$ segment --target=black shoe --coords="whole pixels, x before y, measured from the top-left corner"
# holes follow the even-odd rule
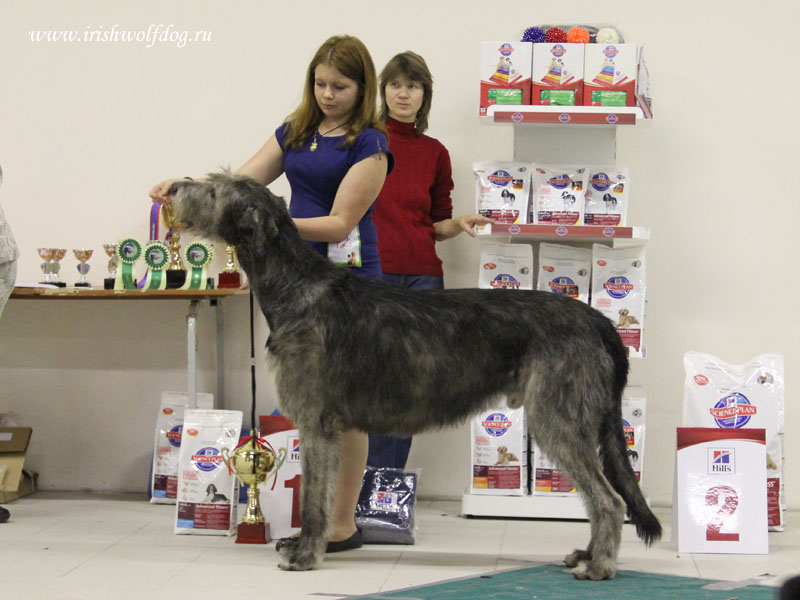
[[[326,553],[332,553],[356,549],[362,547],[363,543],[361,532],[358,528],[355,533],[347,539],[340,541],[328,541],[326,549]]]
[[[10,517],[10,512],[6,509],[2,507],[0,507],[0,523],[2,523],[8,521]]]

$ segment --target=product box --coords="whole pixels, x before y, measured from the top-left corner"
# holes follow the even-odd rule
[[[560,43],[535,43],[533,47],[532,72],[532,88],[531,105],[583,105],[584,71],[584,44]]]
[[[481,51],[481,73],[479,116],[486,116],[488,106],[495,104],[503,104],[522,105],[531,103],[531,80],[532,44],[528,42],[482,42]]]
[[[25,469],[24,464],[27,450],[32,432],[32,427],[2,427],[0,431],[0,503],[8,502],[31,494],[36,491],[37,474]]]
[[[589,106],[636,106],[636,78],[638,66],[637,44],[621,43],[619,44],[585,44],[585,51],[583,104]]]

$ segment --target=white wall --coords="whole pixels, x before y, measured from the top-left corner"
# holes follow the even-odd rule
[[[772,3],[769,16],[755,3],[706,2],[536,2],[508,0],[501,11],[474,0],[453,4],[412,0],[397,5],[349,0],[327,3],[189,1],[120,3],[3,0],[0,26],[0,161],[6,174],[0,200],[21,246],[19,282],[39,281],[37,246],[95,247],[91,276],[98,282],[105,267],[102,244],[129,235],[146,236],[150,186],[168,176],[198,175],[225,165],[236,168],[254,152],[298,102],[306,65],[317,46],[331,34],[353,33],[369,46],[378,69],[396,52],[412,48],[427,58],[436,80],[430,133],[450,148],[454,168],[456,213],[473,210],[472,160],[512,158],[512,129],[480,124],[476,114],[479,41],[517,38],[525,26],[540,23],[616,23],[631,41],[644,43],[655,91],[655,121],[644,126],[618,129],[618,164],[629,166],[633,183],[630,222],[652,228],[648,252],[648,359],[634,363],[631,381],[646,386],[649,395],[645,488],[654,503],[670,504],[675,430],[680,423],[684,351],[703,350],[737,363],[768,350],[785,354],[788,384],[786,431],[789,506],[800,507],[800,473],[790,457],[797,455],[800,419],[791,402],[798,359],[794,231],[800,217],[795,199],[797,124],[792,110],[797,96],[795,30],[800,14],[797,2]],[[185,302],[42,302],[11,300],[0,323],[0,411],[13,410],[35,428],[29,464],[40,472],[44,489],[144,489],[160,390],[186,388]],[[458,497],[468,481],[468,433],[464,427],[416,437],[409,466],[422,467],[421,494]],[[189,44],[33,43],[29,31],[111,29],[146,31],[150,25],[212,32],[210,42]],[[227,405],[249,410],[247,300],[241,297],[225,301]],[[440,245],[448,287],[475,286],[479,243],[463,236]],[[206,306],[200,312],[201,389],[214,390],[214,312]],[[276,405],[266,374],[259,374],[259,412],[269,412]],[[65,258],[62,271],[74,276],[76,262]],[[289,188],[282,179],[272,189],[286,196]],[[266,332],[260,320],[257,345],[263,347]]]

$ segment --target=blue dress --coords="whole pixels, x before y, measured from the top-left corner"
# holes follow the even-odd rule
[[[290,213],[294,218],[308,218],[329,216],[339,186],[349,169],[355,164],[377,152],[385,153],[388,159],[387,175],[393,170],[394,159],[389,149],[386,136],[378,130],[370,128],[360,134],[350,148],[343,148],[344,136],[330,137],[316,136],[317,147],[313,153],[310,149],[312,139],[307,140],[300,150],[287,149],[284,144],[286,135],[286,122],[275,131],[277,142],[283,151],[284,159],[284,170],[291,188]],[[372,218],[374,202],[357,225],[361,249],[361,267],[350,267],[353,273],[374,278],[381,278],[381,268],[377,245],[378,233]],[[308,241],[309,245],[322,256],[328,256],[329,243]]]

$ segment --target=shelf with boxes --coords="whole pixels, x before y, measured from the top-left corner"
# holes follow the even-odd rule
[[[532,44],[485,42],[482,48],[482,76],[479,114],[483,124],[513,126],[513,163],[507,162],[508,167],[528,167],[531,184],[526,184],[524,169],[478,173],[486,164],[476,164],[478,210],[498,220],[494,224],[478,229],[478,241],[507,245],[509,263],[525,254],[524,265],[531,265],[532,255],[542,257],[534,248],[557,245],[579,249],[590,254],[588,267],[592,274],[619,249],[629,264],[644,266],[643,246],[650,238],[649,228],[627,225],[625,212],[616,209],[628,202],[614,185],[624,180],[626,195],[630,181],[626,169],[616,170],[616,126],[638,125],[652,118],[648,76],[640,48],[633,44],[611,44],[606,46],[587,44]],[[484,478],[473,447],[482,434],[473,432],[472,484],[462,497],[462,513],[469,516],[563,519],[586,519],[583,503],[558,470],[532,443],[528,459],[530,494],[523,488],[509,490],[508,495],[492,487],[492,466]],[[644,389],[630,385],[623,403],[624,426],[629,446],[628,453],[638,477],[642,473],[645,397]],[[601,170],[611,176],[613,213],[623,213],[618,221],[610,221],[611,214],[589,216],[589,202],[601,203],[607,193],[587,195]],[[558,188],[566,180],[570,185],[551,197],[556,204],[565,192],[575,196],[578,203],[586,202],[587,210],[567,223],[566,208],[559,214],[546,205],[544,187]],[[488,198],[489,179],[510,185],[505,196],[498,193],[490,212],[481,210],[481,201]],[[634,356],[644,357],[643,339],[632,339],[618,326],[618,330]],[[520,286],[521,277],[509,287],[537,288],[532,268]],[[571,289],[570,293],[588,302],[588,291]],[[482,288],[488,280],[483,259],[481,265]],[[512,203],[528,197],[530,209]],[[603,279],[609,290],[619,279]],[[642,290],[640,321],[644,320],[644,299]],[[627,252],[628,247],[642,251],[640,256]],[[488,251],[488,264],[498,263]],[[566,62],[565,55],[581,60]],[[512,206],[516,213],[512,218],[508,211]]]

